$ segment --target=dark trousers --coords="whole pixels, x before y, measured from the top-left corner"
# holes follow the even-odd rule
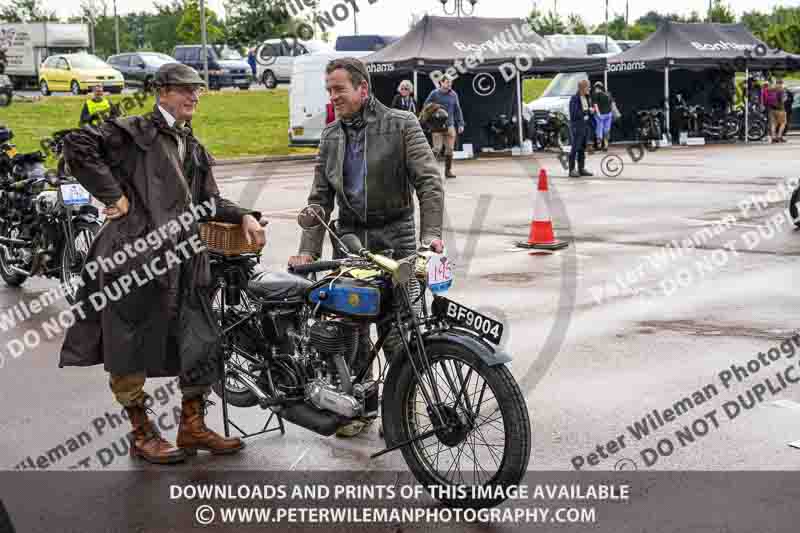
[[[575,171],[575,163],[577,162],[579,171],[585,169],[585,151],[590,132],[589,121],[582,121],[580,122],[571,122],[571,129],[572,135],[571,144],[571,148],[569,156],[569,172]]]

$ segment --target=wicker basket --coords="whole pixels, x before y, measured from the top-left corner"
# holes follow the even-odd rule
[[[218,222],[207,222],[199,224],[200,234],[201,239],[206,245],[209,251],[226,256],[232,256],[251,253],[259,253],[262,248],[255,244],[248,245],[243,235],[241,225]]]

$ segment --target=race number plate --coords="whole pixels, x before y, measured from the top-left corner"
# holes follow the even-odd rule
[[[65,184],[60,186],[63,203],[68,206],[76,206],[89,204],[91,200],[91,195],[84,187],[76,183],[74,184]]]
[[[504,328],[503,324],[495,320],[485,316],[455,302],[442,297],[435,297],[433,304],[433,313],[438,316],[445,318],[452,323],[470,330],[474,332],[481,337],[495,344],[500,344]]]
[[[435,294],[445,293],[451,287],[453,280],[453,275],[450,263],[447,257],[441,254],[432,254],[428,261],[427,270],[428,283],[429,289]]]

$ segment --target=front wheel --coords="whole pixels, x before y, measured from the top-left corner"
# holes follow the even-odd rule
[[[267,89],[273,89],[277,87],[277,79],[272,71],[267,71],[263,72],[262,78],[262,82]]]
[[[71,304],[75,304],[77,300],[77,293],[81,283],[81,273],[84,265],[88,257],[90,247],[95,237],[99,231],[100,224],[81,223],[76,225],[74,229],[74,238],[72,243],[66,242],[62,249],[61,266],[61,272],[60,276],[66,299]]]
[[[0,276],[9,287],[19,287],[27,280],[28,276],[14,268],[25,268],[30,261],[30,252],[23,248],[17,248],[0,244]],[[20,235],[20,231],[18,227],[12,227],[6,223],[0,224],[0,236],[13,239],[18,239]]]
[[[73,80],[70,87],[71,93],[75,96],[80,96],[82,93],[80,86],[78,82]]]
[[[800,228],[800,214],[798,208],[798,204],[800,201],[800,186],[794,190],[789,201],[788,210],[794,224],[797,228]]]
[[[766,125],[762,122],[757,122],[749,125],[748,132],[748,137],[750,141],[760,141],[766,136],[767,132]]]
[[[505,366],[487,366],[476,354],[456,344],[441,342],[425,346],[441,401],[438,407],[449,427],[441,427],[436,416],[429,408],[416,375],[408,358],[390,370],[383,388],[383,416],[386,445],[393,446],[432,432],[401,449],[412,474],[424,486],[454,487],[465,486],[467,494],[431,494],[445,504],[457,507],[485,508],[500,504],[506,498],[490,490],[483,494],[472,492],[479,487],[509,487],[520,483],[527,469],[531,448],[531,426],[525,401],[514,378]]]
[[[567,146],[571,144],[569,127],[567,125],[563,125],[559,128],[558,135],[558,145],[561,151],[565,151]]]

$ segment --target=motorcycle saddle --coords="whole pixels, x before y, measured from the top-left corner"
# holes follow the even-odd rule
[[[303,294],[313,283],[313,282],[301,276],[285,272],[261,272],[248,281],[248,289],[257,297],[267,300],[276,301],[280,301],[302,299]]]

